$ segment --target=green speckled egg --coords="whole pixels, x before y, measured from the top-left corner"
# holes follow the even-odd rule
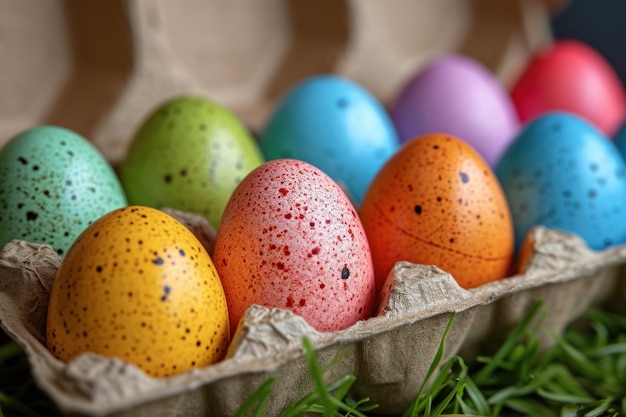
[[[9,141],[0,151],[0,247],[15,239],[50,245],[61,255],[65,253],[76,237],[91,223],[108,212],[127,205],[126,197],[119,181],[110,165],[95,147],[81,136],[70,130],[54,126],[41,126],[23,132]]]
[[[120,177],[130,203],[158,208],[167,207],[202,214],[213,226],[217,228],[227,202],[238,183],[251,171],[264,161],[257,143],[248,131],[232,113],[223,107],[207,99],[196,97],[184,97],[169,101],[156,110],[139,129],[128,151],[126,159],[122,164]]]

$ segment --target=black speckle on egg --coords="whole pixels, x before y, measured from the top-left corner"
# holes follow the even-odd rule
[[[422,213],[422,209],[421,205],[416,205],[414,208],[415,213],[419,215],[423,214]]]
[[[35,221],[38,217],[38,213],[32,211],[28,211],[26,214],[26,217],[27,221]]]
[[[345,280],[349,278],[350,276],[350,272],[348,268],[346,267],[344,267],[341,272],[341,278]]]

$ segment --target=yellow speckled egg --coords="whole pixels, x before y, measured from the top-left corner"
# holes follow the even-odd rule
[[[122,359],[134,364],[151,376],[162,377],[209,365],[224,357],[230,338],[229,316],[223,288],[210,256],[191,232],[175,219],[162,211],[140,206],[131,206],[113,211],[98,219],[82,233],[69,249],[58,271],[51,291],[47,322],[47,346],[56,357],[63,361],[68,361],[82,353],[91,352]]]

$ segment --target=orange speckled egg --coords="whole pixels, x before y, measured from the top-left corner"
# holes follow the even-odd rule
[[[464,141],[449,135],[433,133],[415,138],[403,146],[384,166],[372,183],[365,197],[359,214],[370,242],[378,289],[382,286],[396,261],[406,261],[419,264],[435,265],[453,275],[461,287],[470,288],[505,277],[508,273],[514,250],[513,227],[509,208],[499,182],[485,161]]]
[[[211,259],[201,244],[190,231],[172,217],[158,210],[137,205],[113,211],[98,219],[83,232],[70,248],[58,271],[51,291],[47,323],[47,346],[58,359],[68,361],[86,351],[122,359],[134,364],[150,375],[160,377],[181,373],[190,369],[206,366],[224,357],[230,337],[227,306],[220,280]]]
[[[367,239],[355,209],[341,188],[324,173],[310,164],[292,159],[279,159],[265,163],[244,178],[235,190],[226,207],[216,238],[213,257],[223,284],[230,311],[230,322],[234,330],[247,308],[252,304],[288,309],[301,316],[313,327],[320,331],[332,331],[346,328],[360,320],[370,317],[375,303],[375,286],[373,266]]]

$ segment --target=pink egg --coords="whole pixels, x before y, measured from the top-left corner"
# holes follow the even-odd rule
[[[216,238],[213,259],[222,282],[229,307],[231,324],[234,331],[245,311],[252,304],[288,309],[304,318],[311,326],[320,331],[332,331],[344,329],[371,316],[375,302],[375,285],[371,253],[363,227],[354,207],[340,187],[321,171],[308,163],[291,159],[279,159],[265,163],[245,177],[234,192],[226,207]]]

